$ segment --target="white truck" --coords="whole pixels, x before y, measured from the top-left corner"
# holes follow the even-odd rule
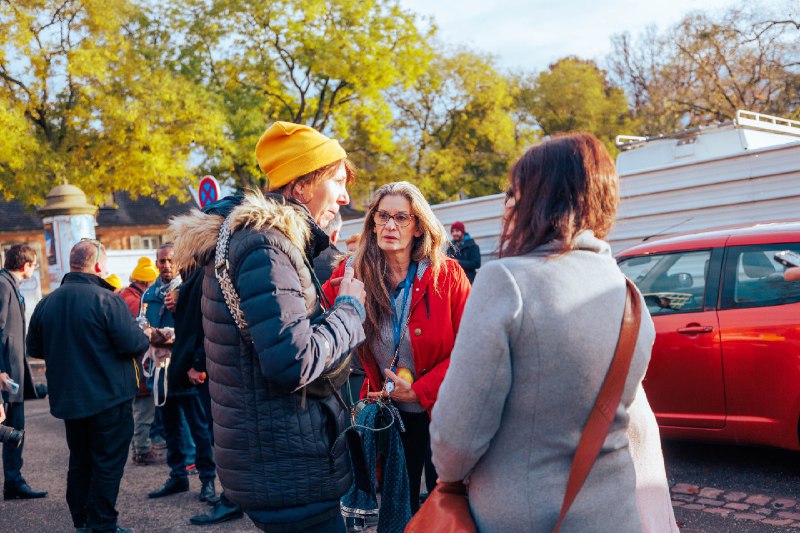
[[[653,137],[618,136],[617,143],[621,150],[617,162],[622,200],[615,225],[609,238],[613,251],[618,252],[643,240],[667,234],[688,232],[727,225],[800,219],[800,122],[746,111],[738,111],[733,122]],[[460,220],[479,245],[485,261],[495,257],[500,233],[504,194],[434,205],[433,210],[448,230],[453,222]],[[362,229],[363,219],[346,221],[341,232],[344,239]]]

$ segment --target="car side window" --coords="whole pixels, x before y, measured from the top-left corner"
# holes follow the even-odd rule
[[[800,302],[800,282],[784,280],[783,272],[788,268],[775,259],[775,253],[787,250],[800,253],[800,243],[789,243],[751,246],[733,246],[728,248],[726,254],[721,309],[729,309],[772,306]]]
[[[623,273],[635,282],[642,293],[651,315],[656,316],[660,315],[702,311],[706,288],[711,254],[711,250],[696,250],[692,251],[639,256],[620,259],[619,265]]]

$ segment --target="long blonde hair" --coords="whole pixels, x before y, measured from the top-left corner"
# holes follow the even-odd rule
[[[412,245],[411,260],[419,262],[425,259],[429,261],[436,287],[437,281],[446,260],[443,250],[447,242],[445,229],[434,214],[429,204],[417,187],[409,182],[402,181],[385,184],[377,190],[365,217],[359,245],[354,256],[354,267],[356,277],[364,282],[366,293],[366,311],[367,317],[366,328],[368,335],[380,333],[381,324],[391,316],[390,293],[392,286],[387,260],[378,245],[375,229],[374,216],[382,199],[387,196],[398,196],[407,199],[411,206],[411,214],[416,217],[417,227],[423,235],[415,237]]]

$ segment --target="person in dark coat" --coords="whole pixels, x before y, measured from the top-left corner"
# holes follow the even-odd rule
[[[240,505],[260,530],[272,532],[345,532],[339,501],[352,483],[351,467],[344,439],[336,438],[348,426],[348,410],[336,393],[340,381],[324,377],[348,368],[347,354],[364,340],[364,285],[354,278],[351,268],[341,280],[340,295],[323,314],[311,262],[330,242],[323,229],[343,205],[350,203],[346,188],[354,174],[339,143],[306,126],[279,121],[268,128],[255,147],[258,164],[268,176],[271,194],[264,196],[258,192],[219,201],[217,214],[196,212],[174,219],[169,230],[175,238],[175,260],[181,269],[205,266],[202,306],[208,379],[212,403],[217,471],[227,498]],[[218,238],[222,242],[219,266],[214,265]],[[231,301],[239,325],[233,316],[226,297]],[[224,294],[218,276],[227,288]]]
[[[170,467],[169,477],[163,486],[149,493],[149,498],[157,498],[190,490],[186,465],[190,448],[185,440],[188,432],[195,446],[195,462],[201,482],[200,501],[212,503],[216,502],[215,469],[212,445],[208,428],[208,418],[203,408],[197,388],[189,381],[186,373],[191,366],[194,356],[189,338],[182,339],[178,335],[193,335],[184,328],[179,332],[176,315],[181,278],[174,266],[174,250],[171,242],[161,246],[157,255],[157,263],[161,272],[161,278],[144,294],[143,303],[148,303],[147,316],[150,324],[160,328],[175,327],[175,341],[166,379],[166,395],[160,408],[167,445],[167,462]]]
[[[101,242],[93,239],[80,241],[70,251],[70,272],[66,274],[60,287],[39,302],[32,315],[27,342],[28,355],[45,359],[52,416],[65,420],[66,438],[70,452],[66,496],[74,526],[79,532],[129,532],[133,530],[118,527],[115,507],[128,450],[133,434],[132,400],[138,390],[141,377],[136,359],[148,349],[148,336],[140,329],[125,302],[104,279],[106,272],[106,254]]]
[[[208,433],[213,446],[213,421],[211,417],[211,403],[208,387],[201,306],[204,269],[198,267],[181,273],[183,281],[179,289],[175,307],[175,325],[176,339],[172,354],[172,361],[168,370],[168,378],[180,388],[195,387],[204,411],[208,420]],[[190,517],[190,523],[197,525],[210,525],[241,518],[243,514],[242,507],[229,501],[222,491],[218,500],[208,502],[213,504],[207,513]]]
[[[451,232],[452,240],[447,251],[448,256],[456,259],[465,272],[470,282],[473,283],[477,271],[481,265],[481,257],[480,250],[478,245],[465,230],[465,226],[462,222],[458,221],[451,224]]]
[[[17,244],[9,248],[6,253],[4,267],[0,272],[0,391],[4,391],[1,403],[9,402],[4,425],[20,430],[24,430],[24,398],[35,398],[37,394],[33,382],[30,367],[25,354],[25,302],[19,290],[19,282],[32,277],[38,266],[36,253],[29,245]],[[23,444],[4,443],[2,456],[4,476],[4,500],[40,498],[46,496],[48,492],[32,490],[21,473],[23,463],[22,455]],[[10,380],[19,385],[18,390],[13,393]]]
[[[322,251],[313,261],[313,269],[320,283],[323,284],[330,278],[333,271],[341,260],[344,254],[336,246],[342,225],[342,220],[341,216],[339,212],[324,230],[330,239],[330,246]]]

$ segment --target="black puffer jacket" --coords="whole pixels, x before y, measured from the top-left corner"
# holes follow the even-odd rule
[[[339,500],[351,484],[351,473],[344,438],[333,444],[347,423],[347,412],[334,396],[320,401],[304,395],[296,389],[312,381],[364,340],[361,315],[351,303],[339,303],[319,325],[311,322],[321,311],[308,265],[317,243],[326,245],[328,237],[315,226],[303,209],[285,204],[282,199],[248,195],[233,210],[233,232],[229,253],[231,273],[254,345],[243,339],[229,312],[213,268],[213,251],[222,217],[196,212],[174,220],[172,230],[176,238],[175,259],[182,268],[193,260],[206,262],[202,304],[206,356],[214,422],[215,452],[219,476],[227,497],[240,505],[258,522],[288,526],[308,518],[338,511]]]

